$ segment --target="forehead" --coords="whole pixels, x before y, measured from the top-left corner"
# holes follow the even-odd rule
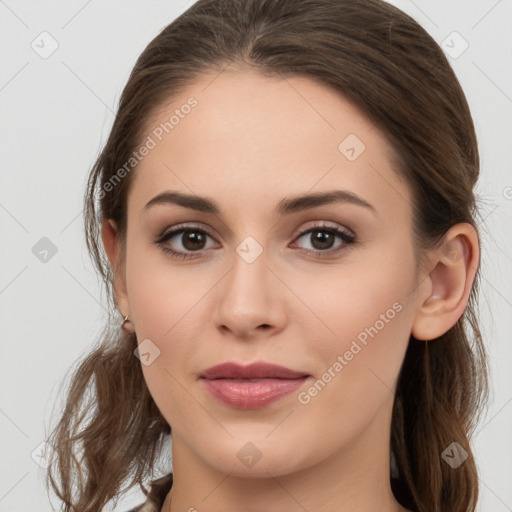
[[[373,204],[380,203],[382,208],[404,215],[410,214],[410,199],[406,185],[393,169],[392,152],[382,133],[351,103],[335,90],[305,77],[267,77],[253,71],[230,71],[205,73],[156,112],[146,124],[143,140],[151,139],[153,147],[137,166],[130,189],[129,202],[139,211],[154,196],[167,189],[218,198],[218,202],[253,208],[269,203],[273,206],[285,196],[294,196],[310,191],[324,191],[335,188],[344,188],[364,197]]]

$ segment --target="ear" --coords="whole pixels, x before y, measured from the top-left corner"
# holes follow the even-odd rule
[[[107,219],[102,222],[102,240],[104,248],[111,265],[114,278],[113,287],[116,303],[120,310],[121,316],[130,315],[130,310],[127,296],[125,275],[124,266],[120,259],[119,242],[117,236],[117,228],[115,222],[111,219]]]
[[[474,228],[468,223],[460,223],[455,225],[446,233],[442,245],[430,254],[429,261],[431,270],[421,284],[411,333],[417,340],[432,340],[442,335],[454,326],[465,310],[473,282],[478,268],[480,253],[478,235]]]

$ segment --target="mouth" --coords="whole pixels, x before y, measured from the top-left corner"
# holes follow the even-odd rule
[[[240,409],[255,409],[264,407],[299,389],[310,376],[309,374],[269,363],[254,363],[248,366],[243,366],[236,363],[229,362],[209,368],[199,376],[209,394],[225,405]]]
[[[218,379],[239,379],[243,380],[266,379],[295,379],[310,376],[305,372],[298,371],[271,363],[261,362],[257,362],[244,366],[235,362],[225,362],[207,369],[200,374],[200,378],[211,380]]]

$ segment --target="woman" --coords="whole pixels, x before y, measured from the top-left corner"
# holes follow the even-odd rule
[[[148,499],[133,511],[364,511],[473,512],[478,499],[478,475],[469,439],[488,396],[487,359],[476,315],[480,252],[474,190],[480,168],[474,124],[463,92],[440,47],[414,20],[390,4],[375,0],[200,0],[160,33],[139,58],[123,92],[112,131],[90,175],[85,200],[87,244],[123,324],[112,319],[98,345],[81,364],[72,381],[64,414],[49,440],[55,449],[48,480],[68,511],[97,511],[121,493],[121,484],[140,485]],[[157,472],[156,461],[165,443],[172,441],[172,470],[152,480],[150,494],[141,486]],[[77,441],[84,447],[79,461],[74,454]],[[92,385],[92,401],[83,400]]]

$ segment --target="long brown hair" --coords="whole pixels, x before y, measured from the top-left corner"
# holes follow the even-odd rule
[[[64,505],[64,511],[95,512],[127,490],[154,477],[157,459],[171,431],[148,391],[139,362],[135,359],[136,337],[122,332],[112,287],[113,270],[103,250],[100,227],[103,219],[115,220],[121,250],[126,232],[127,194],[135,169],[118,174],[141,143],[150,116],[206,71],[221,71],[228,66],[256,70],[271,77],[306,76],[336,90],[360,109],[385,135],[394,151],[396,172],[406,180],[413,193],[414,232],[418,250],[434,247],[453,224],[466,221],[476,229],[478,212],[473,191],[479,172],[479,157],[474,126],[466,98],[445,55],[431,36],[414,19],[382,0],[199,0],[155,37],[139,57],[123,91],[112,130],[91,171],[83,203],[87,246],[104,283],[110,307],[109,319],[96,344],[73,373],[62,415],[48,441],[53,448],[47,479]],[[397,386],[392,419],[391,445],[401,481],[392,488],[401,503],[420,512],[473,512],[478,499],[479,482],[470,439],[488,399],[488,362],[477,318],[477,300],[480,275],[478,271],[464,312],[455,325],[440,338],[426,342],[411,337]],[[466,460],[455,470],[444,461],[441,453],[455,441],[469,454]],[[81,460],[75,455],[80,446]]]

